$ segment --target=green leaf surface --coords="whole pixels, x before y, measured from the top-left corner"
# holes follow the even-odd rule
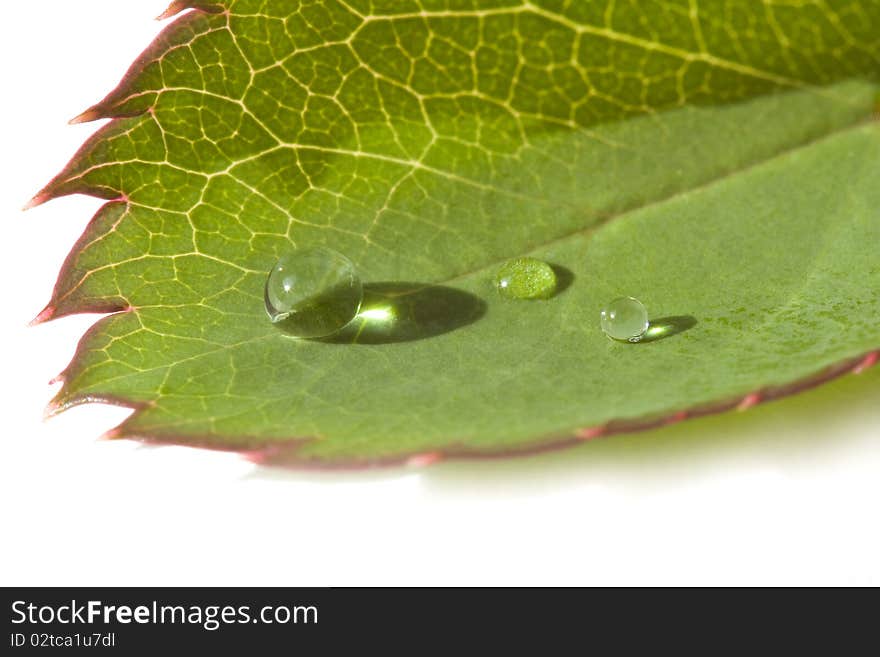
[[[230,0],[222,3],[174,3],[170,12],[186,9],[131,68],[118,88],[75,120],[110,118],[33,202],[76,192],[108,198],[63,266],[52,300],[38,320],[93,310],[112,312],[87,333],[65,373],[54,411],[85,401],[115,401],[136,409],[111,435],[244,451],[262,462],[333,465],[428,461],[439,455],[512,453],[547,448],[772,398],[876,361],[880,312],[880,123],[875,120],[880,62],[880,4],[843,0],[774,4],[753,0],[641,2],[566,2],[562,0],[320,0],[315,2]],[[357,263],[367,297],[356,322],[329,340],[297,340],[270,323],[263,307],[264,278],[279,256],[293,247],[330,246]],[[558,292],[549,300],[517,301],[501,297],[492,285],[501,262],[526,255],[549,262],[558,274]],[[617,296],[635,296],[647,306],[653,326],[641,344],[613,343],[598,328],[599,309]]]

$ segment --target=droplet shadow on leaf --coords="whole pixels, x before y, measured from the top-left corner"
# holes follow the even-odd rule
[[[574,275],[572,271],[562,266],[551,263],[549,263],[556,276],[556,289],[553,295],[554,297],[562,293],[570,287],[574,279]]]
[[[680,316],[668,316],[650,320],[648,328],[644,335],[636,344],[642,344],[656,341],[673,336],[688,330],[697,324],[697,320],[692,315],[682,315]]]
[[[486,304],[479,298],[467,292],[449,287],[407,282],[378,282],[364,285],[364,300],[357,317],[339,332],[319,341],[336,344],[385,344],[419,340],[443,334],[473,323],[486,313]]]

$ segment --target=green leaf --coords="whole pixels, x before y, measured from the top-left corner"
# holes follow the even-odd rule
[[[880,275],[880,125],[874,118],[880,68],[880,4],[843,0],[785,5],[751,0],[651,3],[484,0],[326,0],[308,3],[231,0],[216,4],[176,2],[171,10],[199,6],[176,19],[132,67],[118,88],[75,120],[112,117],[33,202],[79,191],[108,198],[63,266],[53,298],[38,320],[86,311],[114,312],[88,331],[65,373],[53,410],[96,399],[131,405],[136,412],[110,435],[245,451],[263,462],[336,465],[430,460],[439,455],[511,453],[546,448],[773,398],[877,360]],[[354,260],[366,285],[365,310],[350,327],[330,340],[297,340],[270,324],[263,308],[263,281],[278,257],[292,247],[327,245]],[[559,290],[549,301],[503,299],[492,286],[498,268],[508,257],[538,257],[556,268]],[[639,297],[653,320],[648,339],[635,345],[609,341],[598,328],[599,309],[614,296]]]

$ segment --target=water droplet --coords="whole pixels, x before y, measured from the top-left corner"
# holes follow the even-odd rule
[[[361,281],[352,262],[340,253],[326,247],[314,247],[294,250],[282,256],[270,272],[265,285],[265,306],[271,320],[289,333],[297,337],[311,338],[328,336],[338,331],[351,321],[357,314],[363,299],[363,290]]]
[[[551,266],[545,262],[531,257],[510,259],[502,265],[495,278],[495,283],[499,293],[506,297],[516,299],[547,299],[554,295],[557,284],[556,274]]]
[[[639,342],[645,334],[649,326],[648,315],[644,305],[638,300],[632,297],[622,297],[614,300],[601,310],[600,317],[600,324],[604,333],[612,339],[631,342]]]

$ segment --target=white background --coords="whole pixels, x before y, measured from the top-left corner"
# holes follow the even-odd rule
[[[67,120],[109,92],[132,60],[163,26],[151,19],[163,9],[162,0],[4,2],[0,60],[3,74],[2,129],[2,273],[3,277],[0,480],[0,585],[662,584],[880,584],[880,526],[880,367],[788,400],[721,417],[693,421],[641,435],[617,437],[570,451],[513,461],[439,464],[431,467],[328,474],[265,470],[231,455],[179,448],[149,448],[125,441],[97,441],[97,436],[126,417],[124,408],[81,406],[45,423],[40,416],[52,393],[46,382],[66,365],[78,339],[95,316],[72,317],[29,329],[26,324],[46,303],[62,260],[100,203],[95,199],[68,196],[22,214],[20,207],[58,170],[99,124],[67,126]]]

